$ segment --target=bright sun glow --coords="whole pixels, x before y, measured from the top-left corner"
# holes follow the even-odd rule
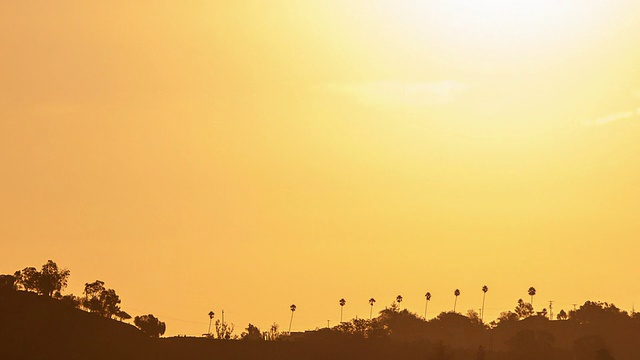
[[[512,46],[524,45],[529,48],[554,39],[573,39],[595,30],[599,18],[603,17],[605,9],[604,5],[574,0],[447,0],[445,1],[399,1],[387,2],[378,8],[380,16],[384,18],[383,22],[392,23],[395,28],[406,34],[407,32],[423,37],[444,37],[448,43],[452,41],[466,46],[478,43],[493,45]]]

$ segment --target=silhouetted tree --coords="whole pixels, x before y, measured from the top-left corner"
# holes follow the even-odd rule
[[[482,308],[481,311],[480,320],[483,324],[484,311],[485,307],[485,303],[486,293],[488,292],[488,288],[485,284],[482,288],[483,294]]]
[[[370,310],[370,319],[372,319],[372,315],[373,307],[376,301],[374,298],[370,298],[369,300]]]
[[[607,326],[628,321],[630,319],[627,313],[614,305],[606,302],[597,302],[587,301],[575,311],[572,311],[568,314],[571,320],[579,324],[595,324],[601,327],[603,326]]]
[[[352,319],[351,321],[343,322],[333,328],[333,330],[342,335],[354,338],[365,338],[371,329],[370,325],[372,322],[371,320],[359,319]]]
[[[279,325],[274,322],[270,327],[268,332],[265,332],[265,336],[267,340],[273,341],[279,339],[281,335],[279,331]]]
[[[343,298],[342,297],[339,301],[340,309],[341,309],[340,316],[340,322],[343,322],[343,307],[345,306],[346,302],[347,301]]]
[[[27,267],[22,270],[15,272],[14,276],[16,280],[16,283],[20,289],[20,287],[26,291],[32,291],[37,292],[38,288],[39,277],[39,273],[36,268],[32,267]]]
[[[537,316],[547,317],[548,313],[547,314],[547,309],[545,308],[542,309],[544,310],[537,312],[536,313]]]
[[[516,313],[509,311],[505,311],[507,312],[501,312],[499,316],[496,320],[491,322],[492,327],[494,327],[499,324],[503,324],[511,322],[516,322],[520,319]]]
[[[431,293],[429,292],[428,291],[425,295],[426,302],[425,305],[425,312],[424,317],[426,320],[428,304],[431,298]]]
[[[92,296],[96,296],[105,289],[104,284],[105,284],[102,280],[97,280],[92,283],[85,283],[85,287],[83,293],[85,294],[85,298],[87,298]]]
[[[560,310],[560,312],[556,315],[557,320],[567,320],[568,318],[568,316],[565,310]]]
[[[380,314],[391,312],[400,312],[400,308],[397,302],[395,300],[394,302],[389,305],[391,306],[385,307],[381,312],[380,310]]]
[[[380,329],[375,332],[375,336],[384,338],[389,337],[395,339],[400,339],[404,341],[409,340],[417,340],[423,338],[424,332],[425,321],[416,314],[405,309],[400,311],[396,301],[389,306],[382,310],[379,317],[369,322],[369,329],[367,336],[373,335],[374,328]]]
[[[60,291],[65,288],[66,288],[68,279],[70,272],[68,269],[59,269],[56,263],[49,259],[48,262],[42,266],[40,273],[39,273],[37,282],[38,292],[49,297],[51,297],[55,291]]]
[[[467,311],[467,315],[466,315],[473,324],[478,324],[478,325],[482,324],[482,321],[478,312],[472,309],[471,309]]]
[[[536,289],[534,287],[530,287],[528,290],[528,294],[531,298],[531,299],[530,303],[533,308],[533,298],[536,294]]]
[[[96,313],[104,317],[111,318],[117,314],[120,309],[119,305],[121,301],[119,297],[113,289],[105,289],[103,281],[97,280],[92,283],[86,283],[84,292],[85,296],[82,305],[91,312]]]
[[[471,345],[470,341],[473,337],[482,335],[483,329],[476,320],[475,323],[472,319],[457,312],[450,311],[440,313],[438,316],[430,320],[427,324],[427,333],[429,340],[433,341],[442,340],[448,345],[467,346]],[[478,315],[471,315],[476,317]]]
[[[241,334],[241,339],[246,340],[258,341],[263,340],[263,337],[261,332],[259,328],[249,323],[247,328],[245,329],[246,331]]]
[[[207,335],[209,335],[211,334],[211,330],[212,320],[214,317],[215,313],[212,311],[211,310],[208,314],[209,318],[210,318],[208,330]]]
[[[111,318],[115,315],[121,310],[119,306],[121,302],[120,298],[116,293],[114,289],[107,289],[102,292],[99,299],[102,306],[102,314],[106,317]]]
[[[216,320],[215,325],[216,334],[218,339],[223,339],[227,340],[231,339],[231,336],[234,330],[234,324],[232,323],[230,324],[226,322],[222,322],[221,320]]]
[[[37,271],[35,267],[27,267],[20,271],[15,272],[14,276],[16,280],[15,283],[27,291],[33,291],[51,298],[56,291],[60,291],[66,287],[70,271],[66,269],[59,270],[57,264],[51,260],[48,260],[48,262],[42,266],[41,271]]]
[[[150,337],[156,338],[164,334],[166,330],[166,326],[164,322],[162,322],[151,314],[146,315],[138,316],[134,317],[134,324],[145,334]]]
[[[457,299],[460,294],[460,290],[458,289],[457,288],[454,292],[455,300],[454,305],[453,312],[455,312],[457,303]]]
[[[534,312],[533,313],[533,308],[531,304],[530,303],[526,303],[521,299],[519,299],[517,304],[514,310],[516,315],[518,316],[518,319],[523,319],[532,316]]]
[[[291,316],[289,328],[288,332],[291,333],[291,329],[294,313],[295,312],[297,308],[295,304],[292,304],[290,307],[291,312]]]
[[[397,296],[395,301],[399,304],[403,301],[403,297],[400,295]]]

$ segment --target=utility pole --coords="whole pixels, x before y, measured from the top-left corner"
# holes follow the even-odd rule
[[[327,328],[330,328],[330,320],[327,320]]]
[[[552,305],[554,301],[550,300],[549,303],[549,320],[553,320],[553,312]]]

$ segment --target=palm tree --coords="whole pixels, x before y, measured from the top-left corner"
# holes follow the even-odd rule
[[[533,298],[535,294],[536,296],[536,289],[534,287],[530,287],[528,290],[528,294],[531,298],[531,302],[530,302],[533,308]]]
[[[457,304],[457,299],[460,294],[460,290],[458,289],[457,289],[454,291],[455,299],[453,311],[455,313],[456,306]]]
[[[483,298],[481,314],[481,323],[483,323],[484,310],[485,304],[485,300],[486,294],[488,290],[488,288],[485,284],[482,288],[483,294]]]
[[[428,304],[431,298],[431,293],[429,292],[428,291],[425,295],[426,300],[425,311],[425,316],[424,314],[425,319],[426,319]]]
[[[346,303],[346,300],[343,298],[342,297],[339,301],[339,304],[341,308],[340,322],[342,323],[343,321],[343,308]]]
[[[373,298],[370,298],[369,301],[370,307],[371,305],[370,312],[370,319],[372,318],[372,314],[374,303],[377,301]]]
[[[289,334],[291,333],[291,329],[293,318],[294,312],[295,312],[297,307],[295,306],[297,305],[293,304],[290,307],[291,313],[292,311],[291,316],[289,328]]]
[[[402,302],[403,298],[401,295],[398,295],[396,298],[396,303],[398,303],[398,304]],[[399,311],[399,307],[398,305],[398,309]]]
[[[212,320],[214,316],[214,312],[212,311],[211,310],[208,314],[210,318],[209,327],[207,334],[210,335],[211,333],[211,326]]]

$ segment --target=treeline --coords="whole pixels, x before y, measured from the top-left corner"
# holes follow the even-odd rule
[[[331,344],[339,347],[355,343],[424,344],[430,355],[426,358],[441,359],[472,358],[479,359],[514,359],[523,360],[552,359],[591,360],[640,359],[640,314],[636,312],[628,313],[609,303],[588,301],[576,309],[561,315],[559,320],[550,320],[548,314],[532,312],[530,304],[519,300],[512,311],[505,311],[499,319],[488,324],[482,322],[477,312],[469,310],[466,315],[451,311],[441,313],[433,319],[427,319],[400,307],[396,301],[379,312],[379,316],[369,319],[353,319],[341,323],[331,328],[324,328],[302,333],[281,333],[275,338],[282,341],[298,341]],[[261,340],[258,336],[249,337],[244,335],[245,339]],[[260,334],[259,329],[253,329],[254,334]]]
[[[60,269],[54,261],[48,260],[39,270],[34,267],[26,267],[11,274],[0,275],[0,292],[19,291],[35,292],[41,295],[57,299],[69,306],[87,311],[109,319],[118,318],[121,322],[133,318],[120,308],[121,299],[114,289],[106,288],[104,282],[100,280],[85,284],[82,297],[71,294],[62,295],[62,291],[67,287],[70,274],[69,269]],[[166,330],[166,324],[151,314],[134,317],[134,324],[142,331],[150,337],[158,337],[164,334]]]
[[[640,314],[636,312],[628,313],[609,303],[588,301],[574,310],[560,313],[556,320],[551,320],[545,311],[534,312],[531,304],[519,299],[512,310],[503,312],[498,319],[489,323],[483,323],[478,313],[471,310],[464,314],[452,311],[444,312],[429,320],[406,309],[401,309],[399,302],[394,302],[380,311],[378,316],[367,319],[357,318],[342,322],[336,326],[301,332],[279,332],[277,324],[273,324],[268,331],[263,332],[251,323],[240,336],[218,336],[219,339],[239,339],[259,342],[270,341],[321,344],[337,349],[352,349],[369,344],[374,347],[383,344],[397,346],[401,344],[421,350],[414,350],[428,359],[471,359],[536,360],[540,359],[575,360],[640,359]]]
[[[640,313],[634,312],[628,313],[609,303],[588,301],[570,312],[560,311],[554,321],[545,310],[535,312],[531,303],[519,299],[513,309],[502,312],[499,318],[489,323],[484,323],[477,311],[470,310],[464,315],[455,311],[443,312],[430,320],[400,307],[401,296],[394,302],[380,311],[378,316],[367,319],[358,318],[343,322],[331,328],[323,328],[302,332],[279,332],[277,324],[273,324],[268,331],[263,332],[251,323],[240,336],[218,336],[219,339],[237,339],[259,341],[272,340],[290,342],[304,342],[326,344],[340,349],[357,344],[421,344],[428,359],[455,359],[459,358],[536,360],[541,359],[601,360],[622,359],[640,359]]]
[[[302,332],[290,332],[297,306],[291,305],[290,331],[281,331],[275,322],[266,332],[250,323],[239,336],[233,334],[234,325],[217,320],[212,334],[214,312],[209,312],[209,329],[203,337],[224,340],[237,339],[254,343],[240,348],[254,349],[257,342],[286,342],[323,344],[337,352],[351,348],[353,344],[369,344],[374,347],[383,344],[413,344],[427,355],[420,358],[437,359],[508,359],[531,360],[535,359],[582,360],[640,359],[640,314],[634,311],[628,313],[609,303],[589,301],[569,312],[560,311],[553,320],[545,309],[536,312],[530,302],[519,299],[512,310],[503,311],[496,320],[486,323],[478,312],[470,310],[464,314],[454,311],[444,312],[431,319],[401,308],[402,296],[398,297],[374,317],[373,310],[374,298],[370,299],[371,311],[369,320],[358,318],[340,322],[337,326]],[[132,317],[120,308],[121,300],[115,290],[107,288],[101,279],[86,283],[82,295],[62,294],[67,285],[70,270],[60,268],[50,260],[39,269],[28,267],[9,275],[0,275],[0,292],[24,290],[56,299],[69,306],[83,310],[101,317],[126,321]],[[166,325],[151,314],[134,317],[134,324],[148,336],[156,338],[165,333]],[[531,288],[529,293],[532,301],[536,290]],[[342,308],[346,302],[341,298],[338,303]],[[431,296],[426,296],[427,306]]]

